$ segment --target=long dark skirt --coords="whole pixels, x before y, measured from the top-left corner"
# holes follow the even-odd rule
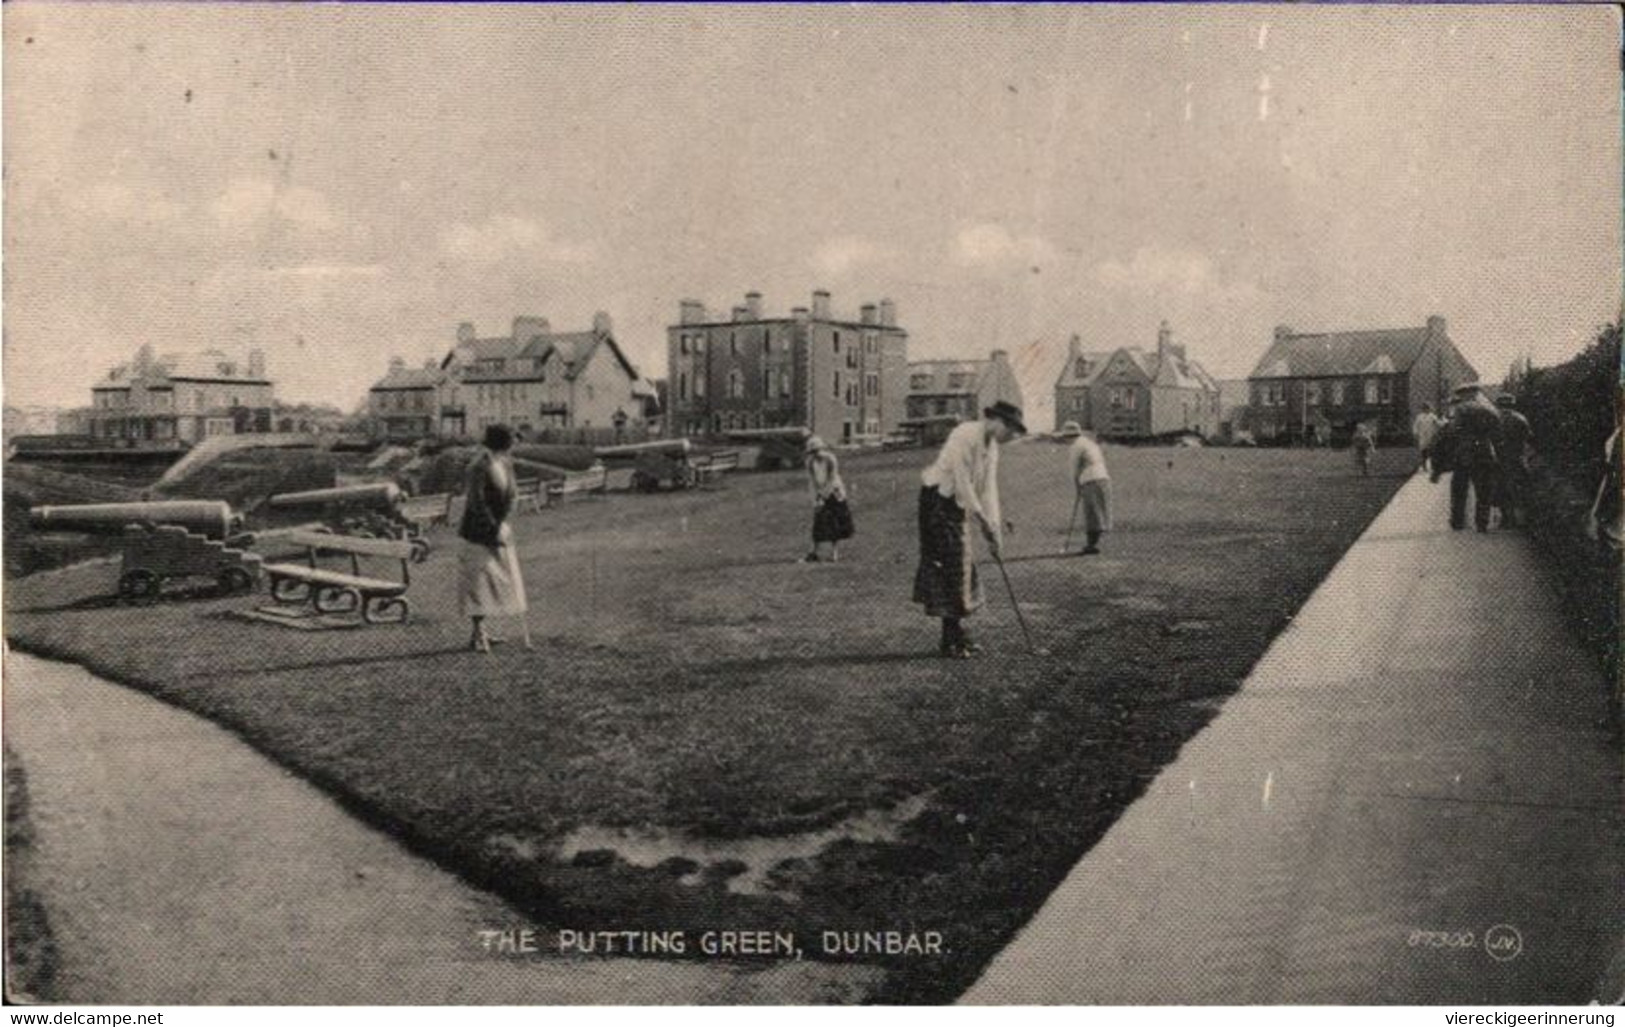
[[[984,603],[973,555],[970,519],[954,500],[944,497],[933,487],[925,487],[920,492],[918,514],[919,518],[920,560],[914,583],[913,601],[923,605],[928,616],[957,618],[969,615]]]
[[[836,543],[853,537],[855,528],[849,504],[844,500],[832,496],[825,499],[823,503],[816,509],[813,521],[812,534],[814,543]]]

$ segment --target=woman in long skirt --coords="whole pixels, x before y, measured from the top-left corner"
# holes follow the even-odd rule
[[[802,562],[838,561],[838,543],[853,536],[855,530],[844,484],[840,476],[837,458],[820,437],[814,435],[808,439],[805,446],[806,462],[813,505],[815,510],[812,527],[813,548]],[[821,553],[821,547],[828,545],[827,557]]]
[[[486,632],[484,619],[493,616],[520,616],[524,648],[532,648],[528,625],[524,617],[528,607],[523,580],[509,518],[514,508],[516,484],[510,452],[515,438],[506,426],[494,425],[487,428],[482,451],[468,468],[465,493],[466,505],[459,532],[464,541],[460,565],[460,600],[463,613],[471,619],[470,650],[489,653],[493,644],[502,640]]]
[[[973,531],[979,529],[989,549],[996,558],[1001,554],[1004,524],[1000,508],[997,467],[1000,444],[1026,432],[1020,409],[1002,399],[983,411],[982,419],[959,424],[948,436],[934,463],[924,471],[918,505],[920,556],[912,596],[928,616],[941,619],[940,655],[950,658],[963,659],[981,651],[961,622],[981,606],[983,599],[974,559]]]

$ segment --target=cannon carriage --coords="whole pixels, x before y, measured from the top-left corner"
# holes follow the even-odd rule
[[[166,584],[177,579],[210,578],[225,595],[253,591],[262,577],[262,558],[246,550],[249,537],[241,534],[242,516],[223,501],[167,501],[37,507],[29,512],[30,527],[37,530],[116,536],[121,559],[116,594],[127,602],[147,602],[161,598]]]
[[[642,492],[655,492],[666,488],[683,489],[693,488],[699,483],[700,475],[696,468],[694,448],[689,440],[680,438],[603,447],[596,450],[598,458],[608,464],[615,463],[630,464],[632,468],[631,484],[633,489]]]

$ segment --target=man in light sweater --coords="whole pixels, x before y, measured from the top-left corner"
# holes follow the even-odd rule
[[[935,461],[924,471],[918,505],[920,561],[915,578],[913,598],[929,616],[942,619],[940,654],[949,658],[967,658],[981,650],[962,626],[962,620],[981,606],[983,599],[974,560],[972,526],[978,528],[994,556],[1001,554],[1003,522],[1001,516],[997,475],[999,444],[1026,432],[1020,408],[1001,400],[983,411],[983,418],[961,424],[951,431]]]
[[[1079,555],[1094,555],[1100,552],[1099,543],[1102,535],[1112,528],[1110,480],[1102,449],[1093,431],[1085,430],[1070,446],[1071,477],[1076,491],[1076,507],[1081,506],[1085,516],[1086,544]]]

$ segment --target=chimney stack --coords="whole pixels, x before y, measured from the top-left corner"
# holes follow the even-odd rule
[[[1075,363],[1078,358],[1081,354],[1081,337],[1077,334],[1073,334],[1068,341],[1068,358],[1069,364]]]
[[[1439,337],[1444,337],[1446,333],[1446,322],[1445,318],[1439,315],[1430,315],[1427,320],[1427,327],[1429,335]]]
[[[877,324],[877,309],[876,304],[863,304],[860,309],[860,322],[867,325]]]
[[[791,314],[793,319],[799,322],[804,322],[808,320],[809,316],[809,308],[802,306],[796,306],[791,309]]]
[[[1290,326],[1284,325],[1277,325],[1274,332],[1274,337],[1276,341],[1280,341],[1295,334]]]
[[[749,316],[748,307],[743,305],[737,305],[732,308],[732,321],[736,323],[746,321]]]
[[[820,289],[813,292],[812,297],[811,317],[815,320],[821,320],[826,321],[831,319],[831,293],[827,290]]]
[[[604,311],[597,311],[593,316],[593,331],[596,335],[607,336],[612,334],[612,321],[610,315]]]
[[[457,328],[456,335],[458,343],[465,343],[473,341],[476,337],[475,328],[474,323],[465,321],[460,323]]]
[[[990,351],[990,361],[997,364],[1008,364],[1008,355],[1006,349],[994,349]]]
[[[388,367],[391,372],[404,370],[405,366],[404,358],[398,355],[391,356]]]
[[[703,323],[706,319],[705,309],[702,302],[692,299],[682,299],[680,303],[680,324],[686,325]]]
[[[882,326],[896,327],[896,305],[890,298],[883,298],[879,304],[879,321]]]
[[[512,338],[515,343],[522,345],[537,336],[550,334],[550,322],[546,317],[526,316],[515,316],[512,325]]]
[[[745,294],[745,305],[748,319],[754,321],[762,320],[762,297],[760,292],[750,291]]]

